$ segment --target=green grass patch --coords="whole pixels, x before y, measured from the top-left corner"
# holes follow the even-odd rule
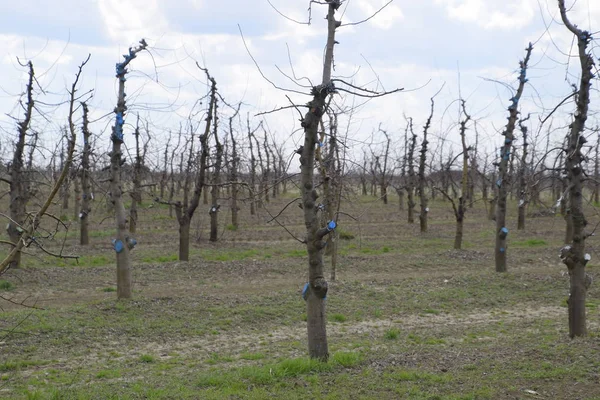
[[[95,376],[98,379],[113,379],[121,377],[121,374],[119,370],[113,369],[106,369],[108,370],[103,370],[98,372]]]
[[[173,262],[178,260],[178,254],[174,253],[170,254],[156,255],[146,256],[142,258],[142,262],[147,263],[160,263]]]
[[[517,241],[513,242],[513,245],[517,247],[538,247],[547,246],[547,242],[545,240],[541,239],[529,239],[527,240],[521,241]]]
[[[10,282],[6,280],[0,280],[0,290],[7,291],[9,291],[13,289],[14,287],[11,282]]]
[[[49,364],[51,361],[37,360],[8,360],[0,364],[0,372],[4,372],[17,371],[28,369],[30,367],[45,365]]]
[[[399,371],[388,372],[384,374],[384,377],[396,381],[404,382],[437,383],[446,383],[450,382],[453,378],[449,375],[436,374],[428,372],[416,370],[397,370]]]
[[[344,315],[339,313],[334,313],[330,315],[330,320],[337,322],[345,322],[347,319],[348,318]]]
[[[394,340],[398,339],[400,332],[397,328],[393,328],[386,330],[386,332],[384,334],[384,338],[388,340]]]
[[[145,363],[154,363],[156,360],[154,356],[147,354],[143,354],[139,357],[139,361]]]
[[[264,359],[266,354],[259,352],[255,353],[243,353],[240,355],[240,359],[247,360],[257,360]]]
[[[276,364],[259,366],[250,366],[233,369],[225,371],[215,369],[201,374],[197,381],[197,385],[201,388],[219,388],[220,390],[246,388],[249,385],[271,385],[286,378],[291,378],[314,373],[329,371],[333,369],[333,365],[309,358],[299,358],[295,359],[286,359]],[[342,362],[348,361],[342,355]]]
[[[345,368],[350,368],[355,367],[359,364],[362,359],[361,354],[357,352],[337,352],[333,354],[331,361],[334,365],[335,364],[339,365]]]

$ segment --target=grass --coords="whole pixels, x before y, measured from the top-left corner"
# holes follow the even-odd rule
[[[355,238],[355,235],[349,231],[343,229],[337,228],[336,231],[338,235],[339,239],[344,240],[351,240]]]
[[[0,280],[0,290],[7,291],[14,289],[14,287],[12,283],[6,280]]]
[[[3,398],[79,399],[193,399],[336,398],[472,399],[527,398],[524,388],[540,392],[540,398],[599,398],[597,347],[600,301],[593,290],[588,295],[589,339],[569,340],[564,303],[569,280],[553,267],[562,235],[552,218],[528,220],[528,230],[516,233],[511,243],[509,273],[496,275],[493,266],[493,232],[482,208],[470,209],[465,224],[466,251],[451,250],[455,223],[448,202],[431,201],[431,231],[420,236],[397,210],[397,201],[385,207],[372,197],[361,202],[345,204],[344,212],[361,216],[361,226],[348,219],[343,225],[347,233],[361,232],[361,241],[339,240],[338,280],[330,283],[326,306],[330,357],[327,364],[306,358],[306,304],[299,294],[307,275],[306,248],[287,236],[279,227],[263,224],[263,214],[243,217],[239,229],[216,244],[208,243],[202,220],[199,242],[192,243],[190,263],[174,263],[177,249],[172,242],[175,226],[162,206],[141,214],[140,235],[146,245],[137,246],[133,254],[134,298],[115,302],[114,252],[109,251],[112,228],[92,239],[92,246],[82,249],[80,263],[54,261],[2,277],[18,285],[11,294],[19,300],[42,293],[40,309],[25,309],[9,305],[0,310],[1,345],[0,380]],[[280,216],[292,233],[303,233],[302,214],[292,206]],[[275,210],[286,201],[272,199],[269,209]],[[330,258],[324,255],[326,278],[329,274]]]
[[[156,360],[154,356],[148,354],[144,354],[139,357],[139,361],[145,363],[154,363]]]
[[[178,260],[178,254],[174,253],[170,254],[168,254],[156,255],[146,256],[142,258],[142,262],[147,263],[160,263],[173,262]]]
[[[546,246],[549,244],[545,241],[547,240],[539,239],[530,239],[522,241],[517,241],[513,242],[514,247],[515,246],[522,247],[537,247]]]
[[[331,320],[337,322],[345,322],[347,319],[348,318],[344,315],[339,313],[335,313],[330,316],[330,318]]]
[[[388,340],[394,340],[398,339],[400,332],[399,330],[395,328],[391,328],[391,329],[386,330],[384,334],[384,338]]]
[[[264,353],[260,352],[256,353],[243,353],[240,355],[240,359],[247,360],[260,360],[265,358],[266,357]]]

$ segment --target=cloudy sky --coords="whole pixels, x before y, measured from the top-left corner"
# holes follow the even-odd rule
[[[189,115],[196,101],[206,93],[206,80],[194,62],[208,67],[225,99],[232,104],[243,101],[255,124],[255,114],[289,104],[284,92],[262,78],[244,46],[240,32],[263,74],[279,87],[304,92],[309,91],[288,77],[295,75],[319,83],[326,32],[324,6],[313,3],[311,25],[292,23],[308,20],[308,0],[271,0],[273,8],[267,0],[25,0],[3,3],[0,18],[0,129],[1,155],[5,158],[16,130],[13,118],[23,116],[17,102],[26,84],[26,69],[20,66],[17,59],[34,61],[40,109],[33,126],[44,133],[43,145],[52,147],[61,125],[66,122],[64,106],[50,106],[64,100],[79,63],[92,53],[79,89],[95,91],[90,104],[99,146],[107,147],[117,86],[113,68],[130,46],[145,37],[151,48],[132,62],[127,87],[130,113],[138,113],[152,121],[155,148],[165,144],[168,130],[175,130]],[[343,26],[338,29],[334,74],[374,90],[405,88],[405,92],[373,100],[358,108],[349,126],[349,143],[358,150],[380,124],[398,140],[403,134],[406,116],[413,117],[419,133],[429,110],[429,98],[443,86],[439,95],[432,133],[438,137],[448,135],[449,142],[456,142],[457,98],[462,95],[482,137],[489,148],[502,141],[497,134],[504,124],[510,91],[505,85],[516,87],[518,64],[529,41],[535,43],[522,112],[532,114],[532,129],[536,130],[536,121],[568,95],[579,74],[577,59],[568,57],[573,53],[572,36],[561,23],[556,0],[396,0],[365,24]],[[291,148],[301,139],[296,111],[289,110],[264,117],[272,133]],[[600,36],[600,0],[568,0],[571,21]],[[343,24],[361,21],[376,12],[388,0],[346,0],[337,15]],[[347,105],[363,103],[362,99],[338,96],[337,101]],[[295,103],[305,103],[310,97],[289,92]],[[572,104],[565,104],[563,118],[572,110]],[[475,140],[471,129],[469,141]],[[600,54],[594,42],[596,57]],[[590,123],[598,123],[594,115]]]

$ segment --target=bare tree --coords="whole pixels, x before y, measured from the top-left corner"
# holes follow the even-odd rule
[[[133,187],[130,193],[131,200],[129,224],[129,233],[136,233],[138,218],[138,211],[137,209],[142,200],[141,176],[147,147],[145,145],[143,153],[140,146],[140,138],[139,113],[137,117],[136,127],[134,132],[135,142],[135,158],[133,166],[133,180],[132,178]]]
[[[522,142],[523,140],[521,159],[519,170],[519,183],[518,192],[519,196],[518,211],[518,225],[517,229],[521,230],[525,229],[525,218],[528,201],[527,188],[527,174],[528,166],[527,162],[528,152],[528,128],[523,123],[530,118],[529,114],[527,118],[519,120],[519,125],[522,135]]]
[[[597,132],[595,149],[594,172],[594,180],[593,199],[595,207],[600,205],[600,128],[596,128]]]
[[[251,200],[250,205],[250,214],[255,216],[256,210],[257,202],[255,194],[256,192],[256,159],[254,154],[253,143],[254,132],[258,129],[258,127],[251,131],[250,121],[248,112],[247,117],[247,125],[248,137],[250,152],[250,190],[250,196]]]
[[[431,99],[431,111],[423,130],[423,138],[420,152],[419,169],[418,178],[419,176],[418,190],[420,201],[420,232],[427,232],[428,228],[428,214],[429,210],[428,205],[428,200],[425,189],[426,185],[426,178],[425,174],[428,140],[428,131],[431,125],[431,121],[433,117],[434,109],[434,96]]]
[[[218,239],[218,213],[220,206],[218,203],[220,177],[223,158],[223,146],[218,135],[218,113],[217,115],[218,104],[215,100],[213,111],[213,134],[215,141],[215,160],[211,176],[211,181],[212,185],[211,190],[210,224],[210,241],[215,243]]]
[[[18,243],[20,243],[26,216],[26,207],[30,196],[27,188],[25,174],[23,170],[24,158],[24,153],[27,133],[30,127],[34,105],[33,91],[34,71],[33,63],[30,60],[27,64],[28,68],[28,82],[26,88],[26,94],[25,115],[23,120],[18,123],[18,137],[15,144],[12,162],[10,166],[10,220],[7,229],[10,240],[16,247],[12,250],[19,248]],[[10,260],[9,268],[19,268],[21,259],[21,252],[17,250]],[[0,274],[4,269],[0,268]]]
[[[506,262],[508,229],[506,226],[507,196],[511,183],[510,175],[508,171],[508,165],[511,158],[511,149],[514,139],[514,132],[519,114],[518,107],[527,80],[526,75],[528,65],[533,47],[531,42],[526,50],[526,55],[523,61],[520,61],[520,66],[519,83],[517,91],[511,100],[511,105],[508,107],[509,115],[508,123],[502,135],[504,136],[504,142],[500,152],[500,158],[498,172],[498,197],[496,209],[496,234],[495,257],[495,267],[497,272],[507,272]]]
[[[461,195],[458,200],[458,205],[455,212],[457,223],[454,246],[455,249],[461,249],[462,247],[463,229],[464,219],[466,211],[468,177],[469,165],[468,167],[469,155],[469,148],[466,143],[466,126],[471,118],[466,111],[465,101],[461,99],[462,113],[466,116],[460,123],[460,130],[459,130],[461,139],[463,163],[462,170],[461,191]]]
[[[116,65],[116,74],[119,84],[117,105],[115,109],[115,122],[111,137],[112,145],[110,169],[111,173],[110,196],[115,213],[116,227],[116,237],[112,243],[116,254],[117,270],[117,298],[131,298],[132,292],[130,249],[135,245],[135,240],[129,237],[127,231],[127,217],[123,199],[123,190],[121,180],[121,168],[123,161],[123,156],[121,148],[123,141],[126,106],[125,93],[125,84],[128,64],[136,57],[138,53],[146,49],[148,44],[142,39],[138,47],[130,48],[128,54],[124,56],[125,60]]]
[[[450,201],[453,209],[456,220],[456,228],[454,244],[454,249],[461,249],[462,246],[464,218],[466,213],[469,166],[469,148],[466,142],[466,135],[467,125],[471,118],[468,113],[467,115],[465,101],[460,98],[460,104],[461,114],[464,114],[464,118],[459,122],[459,133],[461,138],[462,152],[456,158],[452,158],[452,154],[450,154],[450,158],[446,166],[442,165],[444,171],[444,175],[449,175],[443,179],[448,179],[448,181],[443,181],[442,185],[450,185],[451,178],[450,171],[450,167],[458,157],[462,155],[461,190],[461,194],[456,204],[455,196],[451,196],[446,188],[441,188],[435,187],[435,189],[441,192],[446,199]],[[454,192],[454,181],[451,186]]]
[[[231,146],[231,158],[229,178],[232,183],[231,190],[231,219],[233,228],[236,229],[239,227],[239,215],[238,198],[239,190],[237,182],[239,173],[240,159],[237,146],[237,142],[234,136],[233,121],[239,113],[241,106],[240,102],[235,112],[229,119],[229,130]]]
[[[581,150],[586,141],[583,133],[588,115],[590,97],[591,81],[593,76],[594,62],[592,54],[588,52],[588,46],[591,40],[591,34],[572,24],[568,18],[564,0],[559,0],[558,3],[562,21],[569,31],[573,33],[577,41],[581,73],[580,82],[576,99],[576,110],[568,137],[568,145],[566,151],[565,164],[569,185],[569,206],[573,224],[573,241],[561,250],[561,259],[568,269],[570,278],[570,293],[568,301],[569,327],[569,337],[587,336],[586,315],[586,295],[591,282],[590,276],[586,274],[585,269],[587,263],[591,257],[585,253],[585,240],[589,236],[585,231],[586,221],[583,208],[583,163],[585,158]]]
[[[0,262],[0,276],[15,265],[15,260],[20,261],[21,250],[33,244],[48,254],[54,256],[68,258],[78,258],[75,256],[65,256],[61,253],[57,254],[52,253],[43,248],[42,244],[36,239],[36,232],[44,216],[48,215],[48,210],[70,170],[73,160],[73,156],[77,137],[73,120],[75,109],[77,87],[83,68],[91,58],[89,55],[86,60],[80,64],[73,83],[69,92],[69,109],[68,114],[69,144],[64,167],[61,172],[48,195],[39,209],[37,213],[32,213],[26,224],[25,220],[14,228],[18,236],[14,241],[11,236],[11,243],[12,248],[8,255]],[[26,133],[30,125],[34,106],[32,92],[32,86],[34,78],[34,71],[32,61],[28,62],[29,72],[29,78],[26,91],[27,95],[26,118],[18,124],[20,138],[21,132]],[[21,153],[17,159],[18,167],[22,169],[22,153],[23,149],[21,147]],[[16,223],[12,217],[12,203],[11,205],[11,221],[8,223]],[[11,190],[12,188],[12,180],[15,176],[11,175]],[[21,197],[17,196],[16,200],[21,200]],[[18,138],[17,148],[20,142]],[[11,192],[11,202],[12,200],[12,190]],[[22,211],[17,208],[17,211]]]
[[[335,91],[331,77],[336,29],[341,23],[335,20],[335,13],[341,4],[338,0],[332,0],[328,2],[328,32],[322,81],[321,85],[313,88],[312,92],[313,98],[309,104],[309,110],[305,115],[301,125],[304,129],[305,137],[300,159],[301,169],[301,190],[305,224],[307,229],[306,244],[308,253],[309,275],[309,282],[306,295],[307,309],[308,349],[311,358],[327,360],[329,356],[326,329],[325,306],[325,299],[328,289],[328,284],[324,276],[323,265],[323,250],[325,243],[322,239],[335,228],[335,224],[321,228],[317,216],[316,202],[318,195],[314,187],[315,146],[318,138],[318,129],[325,110],[327,97]]]
[[[169,137],[166,144],[163,157],[163,165],[161,177],[159,187],[160,185],[160,198],[163,199],[165,195],[165,190],[168,180],[169,175],[168,174],[168,162],[169,148],[171,140],[171,132],[169,132]]]
[[[188,189],[184,190],[184,195],[183,202],[177,202],[173,204],[179,224],[179,261],[189,261],[190,228],[192,219],[199,204],[201,195],[206,184],[207,162],[209,155],[209,141],[217,96],[217,91],[216,80],[209,74],[208,69],[202,68],[198,65],[201,70],[204,71],[210,84],[209,101],[209,105],[206,117],[204,133],[200,135],[199,140],[201,146],[200,151],[199,169],[196,175],[195,187],[190,199],[188,196]],[[191,167],[193,143],[191,143],[190,156],[188,162]],[[191,177],[191,168],[188,167],[187,177]]]
[[[381,129],[381,125],[378,130],[384,135],[386,139],[385,146],[385,150],[383,156],[383,164],[378,162],[379,169],[380,183],[379,181],[380,187],[381,197],[384,204],[388,204],[387,188],[389,184],[388,179],[388,173],[389,175],[388,166],[389,155],[391,140],[387,132],[387,131]]]
[[[80,224],[80,245],[89,245],[89,215],[91,211],[91,205],[90,205],[92,198],[90,176],[91,175],[90,164],[91,147],[90,138],[91,134],[88,127],[89,123],[88,112],[89,112],[88,105],[84,102],[82,103],[83,115],[83,123],[82,127],[83,139],[83,146],[81,166],[81,186],[82,190],[81,199],[81,209],[79,214]]]
[[[413,121],[410,117],[407,119],[408,123],[408,128],[411,133],[411,137],[408,144],[407,162],[408,170],[408,180],[406,185],[408,208],[407,220],[409,224],[414,224],[414,210],[416,205],[414,198],[416,184],[414,162],[414,154],[416,146],[417,135],[414,133],[413,126]]]
[[[60,195],[61,199],[61,207],[63,211],[69,209],[71,172],[66,177],[61,187],[61,191]],[[68,150],[68,128],[64,126],[61,142],[62,143],[60,155],[60,167],[61,171],[64,167],[65,163],[66,154]]]

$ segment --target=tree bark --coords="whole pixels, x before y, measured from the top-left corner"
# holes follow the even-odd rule
[[[499,174],[497,185],[498,187],[498,196],[496,208],[496,232],[495,255],[495,266],[496,272],[507,272],[506,260],[508,227],[506,229],[507,197],[508,191],[511,185],[510,174],[508,173],[509,163],[511,159],[511,149],[514,138],[514,131],[517,121],[519,112],[518,109],[519,101],[522,95],[527,80],[526,75],[528,64],[533,48],[531,42],[526,50],[526,55],[524,60],[520,62],[520,66],[519,85],[515,96],[511,99],[512,103],[508,108],[509,114],[508,124],[502,134],[505,139],[500,153]]]
[[[237,149],[237,143],[233,131],[233,120],[239,113],[242,104],[240,103],[234,115],[229,118],[229,130],[232,149],[231,158],[231,162],[230,179],[232,183],[231,192],[231,220],[233,228],[237,230],[239,226],[239,220],[238,195],[239,191],[237,183],[240,158]]]
[[[136,233],[136,230],[138,218],[138,211],[137,209],[138,205],[141,201],[141,171],[143,160],[140,149],[140,145],[139,141],[140,137],[139,122],[139,116],[138,114],[136,127],[134,132],[135,140],[135,148],[136,154],[133,169],[133,188],[131,192],[130,191],[131,203],[129,217],[129,233]]]
[[[213,135],[215,139],[215,144],[216,150],[214,166],[212,176],[211,198],[210,219],[210,241],[215,243],[218,239],[218,213],[220,206],[218,203],[220,177],[223,154],[223,146],[219,139],[217,130],[218,124],[217,112],[218,108],[218,104],[215,99],[213,111]]]
[[[564,248],[561,255],[564,263],[568,268],[570,279],[570,295],[568,301],[569,325],[569,334],[571,338],[578,336],[586,336],[587,332],[585,304],[588,286],[592,283],[585,271],[586,265],[590,258],[585,252],[585,241],[588,235],[585,231],[586,223],[583,207],[583,184],[584,180],[583,165],[585,158],[581,150],[586,141],[583,133],[588,115],[590,97],[591,81],[593,77],[594,61],[593,55],[588,53],[588,46],[591,40],[591,34],[576,27],[569,21],[566,12],[564,0],[559,0],[559,7],[563,24],[577,37],[579,59],[582,72],[576,102],[576,111],[570,129],[568,140],[567,156],[565,162],[569,184],[569,194],[570,210],[573,226],[573,238],[572,243]]]
[[[253,137],[254,131],[251,130],[249,118],[249,112],[247,115],[247,121],[248,137],[251,157],[250,160],[250,193],[249,193],[251,201],[250,202],[250,214],[255,216],[256,212],[256,206],[257,202],[256,195],[256,159],[254,154],[253,145]]]
[[[10,166],[10,219],[7,229],[10,240],[15,246],[21,240],[26,214],[26,206],[29,199],[29,195],[23,170],[25,144],[27,133],[30,127],[31,120],[34,107],[33,90],[33,82],[35,74],[32,61],[28,61],[27,65],[29,69],[28,74],[28,82],[26,88],[26,93],[27,101],[25,107],[25,115],[24,120],[18,123],[18,137],[15,145],[12,162]],[[19,268],[21,261],[21,252],[17,251],[8,265],[8,268]]]
[[[139,46],[136,49],[130,48],[128,54],[124,56],[125,60],[124,62],[117,64],[117,76],[119,83],[117,107],[115,109],[116,118],[111,137],[112,143],[112,151],[110,155],[111,164],[110,168],[111,174],[111,183],[110,187],[111,201],[115,211],[116,229],[116,238],[114,239],[113,246],[116,253],[117,271],[117,297],[120,299],[126,299],[131,298],[132,294],[131,264],[130,255],[130,239],[127,233],[127,216],[123,200],[123,192],[121,180],[121,173],[122,153],[121,146],[123,142],[123,130],[125,114],[127,109],[125,98],[125,85],[127,70],[126,68],[130,61],[135,58],[138,53],[147,47],[146,41],[142,39]]]
[[[198,68],[204,71],[210,84],[210,95],[209,106],[206,118],[206,123],[204,133],[200,136],[200,140],[201,149],[200,153],[199,170],[196,176],[195,187],[188,206],[188,189],[184,193],[184,200],[183,204],[178,202],[175,208],[176,215],[180,226],[179,233],[179,257],[180,261],[189,261],[189,249],[190,227],[193,216],[199,204],[202,193],[206,182],[207,162],[209,155],[209,139],[213,117],[217,99],[217,88],[215,79],[211,77],[207,69],[201,67],[197,64]],[[186,175],[186,181],[190,176],[190,170],[192,154],[190,150],[190,159],[188,165],[188,172]],[[193,149],[193,142],[191,146]]]
[[[302,122],[305,134],[304,145],[301,154],[301,177],[302,185],[301,189],[305,224],[307,232],[306,243],[308,253],[309,283],[307,297],[307,320],[308,348],[310,357],[326,361],[329,356],[326,329],[325,306],[325,299],[328,289],[328,283],[324,277],[323,266],[323,249],[325,244],[322,240],[325,235],[331,231],[326,228],[319,229],[319,222],[317,216],[316,202],[318,195],[314,187],[314,175],[315,147],[317,140],[318,128],[325,109],[326,98],[335,91],[331,78],[336,28],[341,25],[334,17],[336,9],[342,4],[337,1],[330,1],[328,5],[328,35],[325,53],[322,84],[312,89],[313,98],[309,105],[309,109]]]
[[[88,118],[88,107],[86,103],[82,103],[83,113],[83,125],[82,129],[84,142],[82,156],[81,185],[82,190],[81,199],[81,208],[79,216],[80,222],[80,245],[89,245],[89,215],[91,211],[91,205],[90,207],[91,197],[90,172],[90,159],[91,147],[90,138],[91,134],[88,128],[89,121]]]
[[[461,139],[463,164],[462,169],[461,190],[461,194],[458,200],[458,206],[455,212],[456,220],[457,224],[455,237],[454,248],[457,249],[461,249],[462,247],[463,229],[464,219],[466,211],[469,167],[468,163],[469,159],[469,148],[466,143],[466,126],[472,117],[466,113],[465,101],[461,99],[461,104],[462,110],[465,115],[465,119],[460,122],[460,129],[459,131]]]
[[[428,141],[427,138],[434,110],[434,99],[432,96],[431,101],[431,112],[426,122],[423,132],[423,139],[420,152],[419,169],[419,184],[418,188],[420,201],[420,231],[423,233],[427,232],[428,228],[428,214],[429,210],[428,205],[428,199],[425,192],[426,182],[425,170],[426,166],[427,152]]]
[[[523,125],[523,122],[529,119],[529,115],[527,118],[519,121],[520,128],[523,138],[523,144],[520,169],[519,174],[519,187],[518,191],[519,193],[518,216],[518,230],[525,230],[525,220],[528,201],[527,190],[527,166],[528,146],[527,135],[528,131],[527,127]]]
[[[406,186],[407,194],[408,208],[407,221],[410,225],[414,223],[414,211],[416,204],[414,200],[415,184],[414,156],[414,152],[416,145],[416,141],[417,137],[413,130],[413,125],[412,118],[408,118],[408,123],[409,129],[412,135],[409,144],[407,164],[408,164],[408,182]]]

